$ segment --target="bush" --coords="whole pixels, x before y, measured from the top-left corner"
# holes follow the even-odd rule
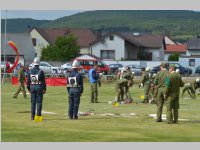
[[[179,61],[179,56],[181,56],[177,53],[173,54],[172,54],[168,57],[168,61]]]

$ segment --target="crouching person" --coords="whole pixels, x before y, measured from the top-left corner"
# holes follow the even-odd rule
[[[81,73],[79,73],[79,66],[77,64],[73,64],[72,66],[72,70],[70,74],[69,75],[67,82],[67,89],[69,96],[69,106],[68,113],[69,119],[78,119],[78,113],[80,101],[80,97],[83,91],[83,79]]]

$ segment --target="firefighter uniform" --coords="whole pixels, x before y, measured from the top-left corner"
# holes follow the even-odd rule
[[[21,90],[25,99],[26,97],[27,99],[25,87],[24,85],[25,79],[24,67],[22,66],[21,66],[19,71],[18,72],[18,76],[19,86],[17,91],[14,95],[13,98],[17,98],[17,97]]]
[[[81,73],[78,72],[78,66],[74,65],[73,67],[72,65],[72,70],[68,77],[67,82],[67,89],[69,96],[69,104],[68,113],[69,119],[78,119],[78,113],[80,101],[80,98],[83,92],[83,78],[81,74]]]
[[[179,74],[174,71],[174,66],[172,66],[171,64],[170,69],[173,68],[173,70],[169,72],[171,73],[170,74],[169,79],[170,79],[169,84],[167,86],[166,99],[167,113],[166,117],[167,115],[167,123],[176,123],[178,120],[178,114],[179,104],[179,100],[180,86],[181,88],[184,84],[181,78],[180,74]]]
[[[169,73],[166,69],[166,64],[164,63],[161,64],[162,69],[163,70],[159,71],[155,78],[155,94],[154,96],[156,97],[157,111],[157,117],[156,121],[158,122],[162,122],[162,113],[164,101],[166,97],[166,82],[169,82]]]
[[[127,86],[128,82],[128,80],[126,79],[121,79],[117,80],[117,81],[115,85],[116,96],[115,100],[118,102],[120,102],[124,100],[124,87]]]
[[[100,82],[99,78],[99,74],[97,74],[96,69],[97,66],[94,66],[96,67],[90,69],[88,73],[89,80],[91,89],[91,103],[98,103],[98,85]]]
[[[182,93],[182,97],[183,97],[186,91],[187,91],[191,98],[195,98],[196,96],[196,89],[200,88],[200,81],[198,77],[193,83],[186,83],[183,88]]]
[[[153,76],[151,72],[150,74],[150,69],[147,67],[145,71],[145,73],[142,80],[142,84],[144,87],[144,101],[142,102],[147,103],[149,102],[149,93],[151,85],[151,81]]]
[[[35,58],[33,64],[34,65],[33,69],[31,69],[28,75],[27,85],[27,89],[30,91],[31,95],[31,119],[34,120],[35,115],[36,107],[37,105],[37,116],[41,117],[42,115],[42,108],[43,98],[43,94],[46,93],[46,85],[44,73],[39,67],[39,62],[40,64],[39,58]]]

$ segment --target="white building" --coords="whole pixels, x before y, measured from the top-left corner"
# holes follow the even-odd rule
[[[45,29],[37,28],[33,28],[30,32],[30,33],[36,53],[38,57],[41,57],[42,51],[43,48],[46,47],[51,44],[54,44],[56,40],[59,36],[66,36],[70,34],[73,34],[77,39],[77,41],[80,47],[80,54],[89,54],[90,52],[90,44],[96,40],[96,37],[91,30],[87,29],[78,29],[60,28],[51,28]]]
[[[91,46],[91,54],[95,55],[104,59],[105,60],[147,60],[160,61],[164,60],[164,57],[163,36],[159,35],[136,34],[128,33],[109,33],[105,35],[104,35],[101,39],[94,42]]]

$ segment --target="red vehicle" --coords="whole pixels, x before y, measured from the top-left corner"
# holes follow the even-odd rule
[[[88,55],[83,55],[79,57],[78,57],[73,60],[73,63],[77,63],[81,66],[82,66],[85,71],[88,72],[89,68],[90,70],[96,63],[98,66],[98,71],[96,72],[101,73],[108,74],[109,70],[109,66],[107,65],[102,61],[96,58],[92,57]]]

